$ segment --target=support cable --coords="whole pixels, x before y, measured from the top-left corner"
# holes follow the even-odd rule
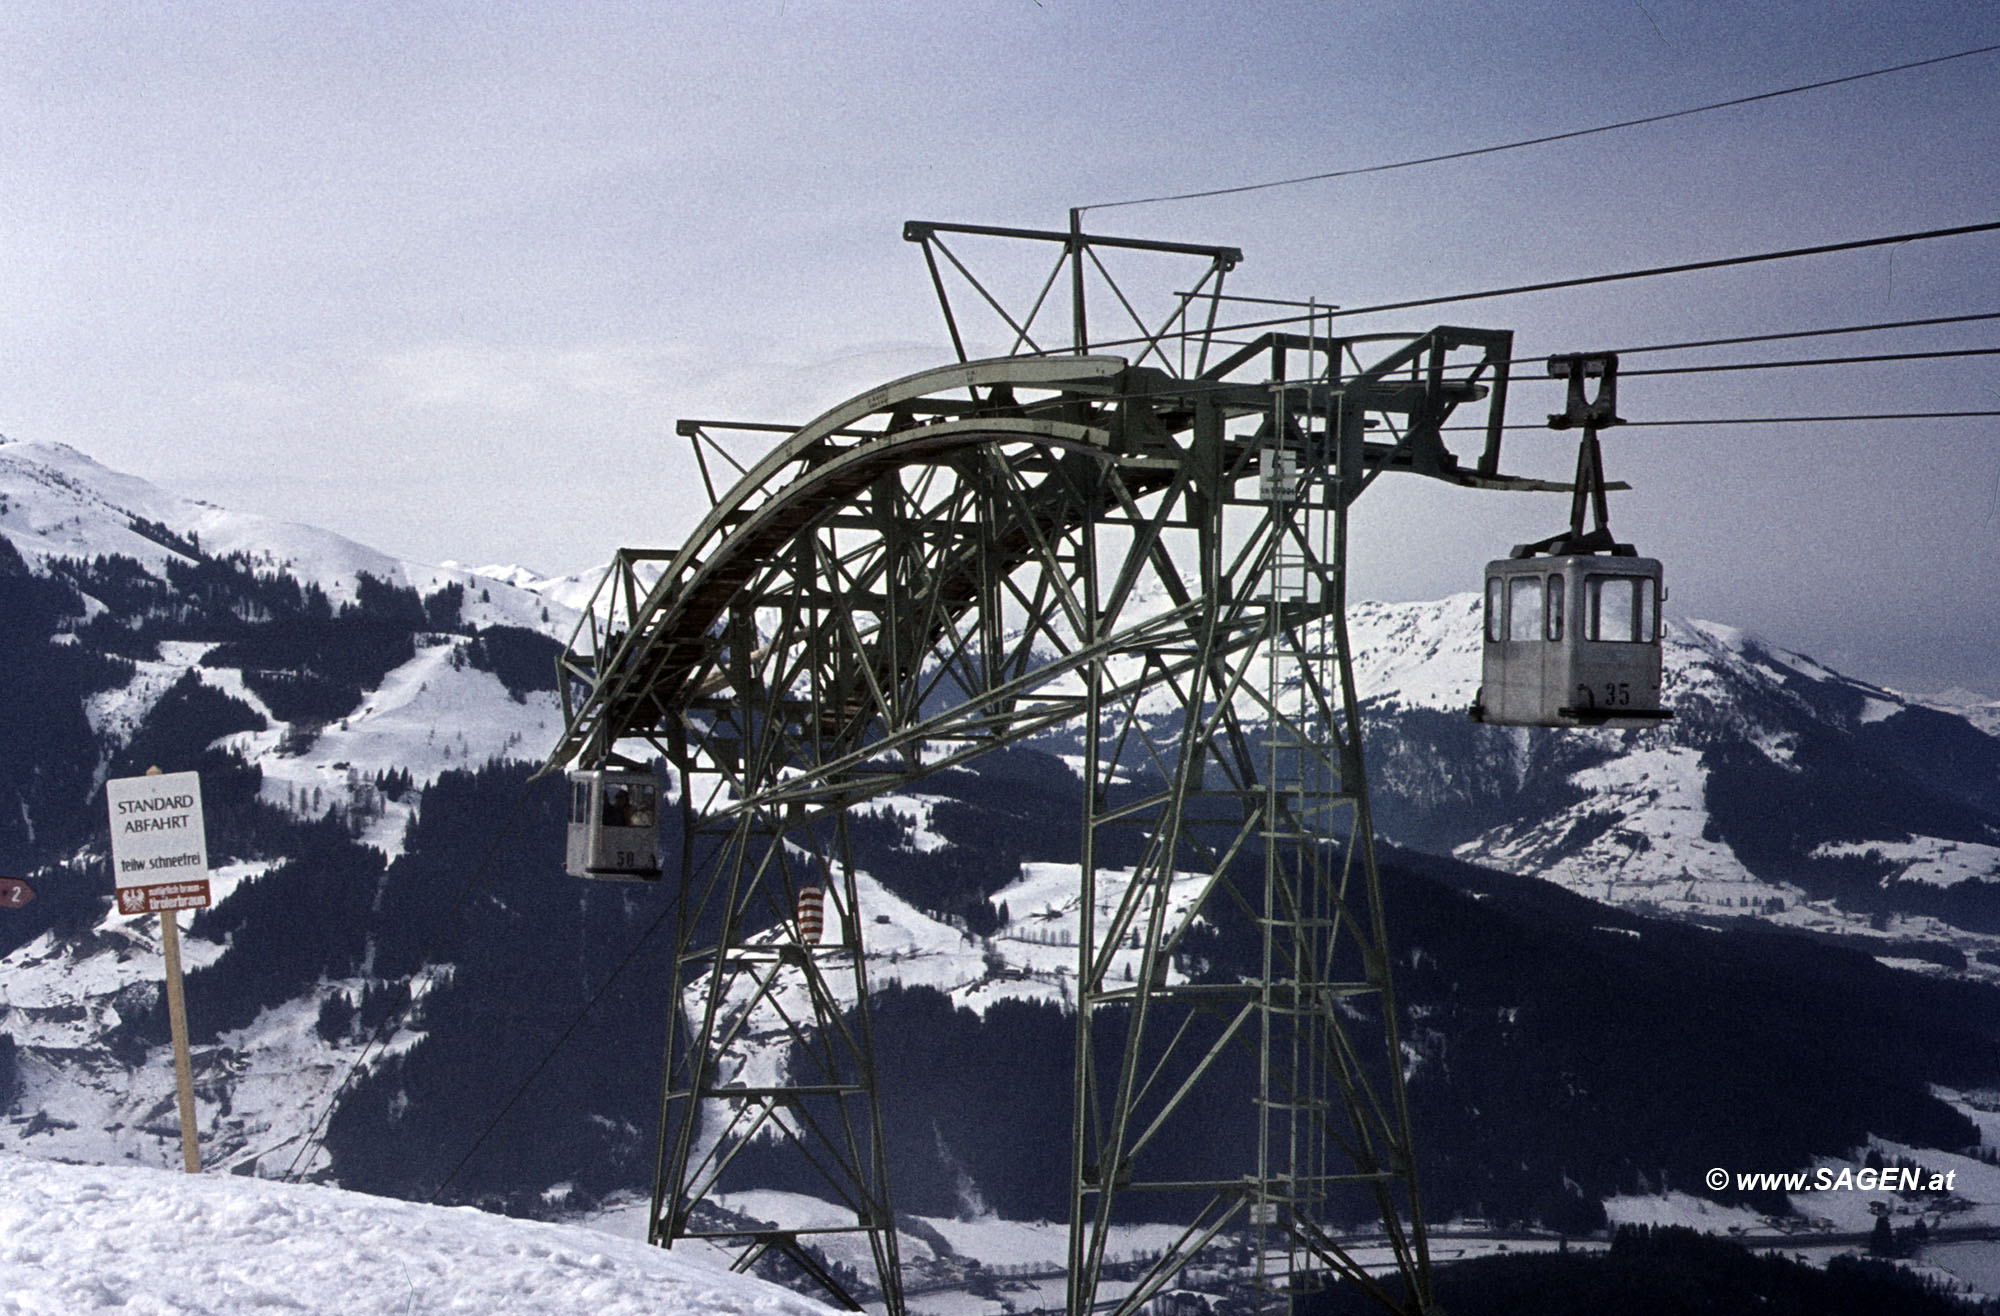
[[[432,938],[418,958],[417,964],[401,981],[405,998],[401,1007],[388,1014],[375,1028],[332,1092],[318,1118],[312,1124],[281,1179],[287,1182],[297,1181],[302,1165],[309,1165],[314,1152],[321,1145],[340,1098],[347,1092],[378,1043],[384,1047],[416,1004],[418,996],[412,985],[417,975],[430,968],[433,955],[439,950],[457,915],[488,872],[492,861],[539,783],[531,780],[523,789],[481,860],[460,888]]]
[[[676,897],[663,908],[613,969],[598,989],[582,1007],[500,1109],[475,1138],[464,1154],[426,1200],[434,1205],[530,1087],[613,985],[623,971],[668,920],[682,908],[693,879],[682,882]],[[671,1016],[667,1027],[672,1028],[676,1025]]]
[[[1409,159],[1248,184],[1100,203],[1077,208],[1079,212],[1240,194],[1313,182],[1391,171],[1482,156],[1595,135],[1756,103],[2000,51],[2000,45],[1989,45],[1945,55],[1643,117],[1508,142]]]
[[[1949,359],[2000,356],[2000,347],[1977,347],[1893,353],[1858,354],[1846,356],[1645,368],[1621,368],[1619,377],[1686,375]],[[1948,418],[1995,414],[1983,411],[1944,411],[1873,415],[1771,418],[1776,421]],[[1221,382],[1194,383],[1190,381],[1181,390],[1190,394],[1225,392],[1236,386]],[[1021,404],[1024,414],[1052,411],[1067,404],[1062,398]],[[1751,423],[1754,418],[1710,421],[1632,421],[1627,424],[1726,424]],[[1712,340],[1708,342],[1664,345],[1630,351],[1666,351],[1686,347],[1701,347],[1734,340]],[[1861,332],[1863,328],[1802,331],[1796,334],[1756,336],[1761,339],[1833,333]],[[1546,356],[1517,357],[1507,362],[1510,367],[1539,366],[1548,361]],[[1563,381],[1530,374],[1511,381],[1516,385]],[[1484,430],[1485,426],[1447,426],[1444,431]],[[1982,316],[1948,317],[1953,320],[2000,318],[2000,313]],[[1542,428],[1546,426],[1508,424],[1503,429]]]
[[[1621,369],[1621,377],[1712,373],[1860,364],[2000,355],[2000,346],[1926,351],[1853,355],[1849,356],[1631,369]]]
[[[1835,357],[1805,358],[1644,368],[1620,368],[1619,377],[1695,374],[1744,371],[1976,357],[2000,355],[2000,347],[1974,347],[1890,353],[1859,354]],[[1507,363],[1511,367],[1542,365],[1548,358],[1544,356],[1514,358]],[[1521,383],[1544,382],[1541,376],[1529,376],[1512,382]],[[1609,354],[1623,356],[1622,351]]]
[[[1797,258],[2000,230],[2000,220],[1978,223],[1668,265],[1358,307],[1319,309],[1316,317],[1327,320],[1381,312],[1442,305]],[[1257,319],[1215,326],[1212,332],[1218,336],[1305,323],[1305,314]],[[1153,341],[1149,339],[1118,339],[1095,342],[1092,350],[1101,351]],[[1960,317],[1941,317],[1885,324],[1885,328],[1956,322]],[[1759,341],[1758,336],[1689,345],[1715,345],[1720,342]],[[1666,350],[1670,346],[1630,349],[1635,351]],[[1213,294],[1185,293],[1189,297]],[[1964,318],[1993,318],[1983,315]]]
[[[1614,355],[1625,356],[1818,337],[1869,333],[2000,319],[2000,311],[1988,312],[1661,343],[1613,349]],[[1924,352],[1670,368],[1622,368],[1621,376],[1744,370],[1811,365],[1848,364],[2000,354],[2000,348],[1974,348]],[[797,432],[798,424],[731,422],[700,422],[709,425],[787,434]],[[1024,414],[1054,413],[1069,405],[1063,398],[1020,403]],[[1201,383],[1189,378],[1178,385],[1186,393],[1223,392],[1236,386],[1223,381]],[[1548,358],[1544,355],[1515,357],[1506,363],[1510,368],[1542,366]],[[1544,382],[1539,376],[1518,376],[1512,382],[1516,384]],[[845,436],[876,437],[859,430],[842,430]]]
[[[2000,312],[1988,312],[1803,330],[1639,346],[1615,349],[1619,356],[1735,345],[1822,336],[1831,336],[2000,319]],[[1509,364],[1523,364],[1527,362],[1516,361]]]
[[[1985,222],[1779,250],[1513,286],[1322,312],[1329,319],[1534,293],[1818,255],[2000,230],[2000,221]],[[1245,326],[1230,326],[1231,331]]]
[[[1634,420],[1623,421],[1620,428],[1797,424],[2000,417],[2000,409],[1824,415],[1792,415],[1745,417]],[[1522,422],[1502,425],[1503,430],[1548,430],[1547,424]],[[1487,425],[1442,426],[1443,431],[1486,432]]]

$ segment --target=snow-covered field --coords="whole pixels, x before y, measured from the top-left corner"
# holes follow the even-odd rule
[[[1890,1165],[1916,1165],[1925,1173],[1950,1175],[1948,1193],[1906,1194],[1851,1184],[1864,1161],[1819,1156],[1806,1172],[1824,1172],[1823,1181],[1833,1186],[1787,1194],[1793,1214],[1771,1218],[1745,1206],[1730,1206],[1680,1190],[1613,1197],[1604,1203],[1611,1224],[1669,1225],[1734,1236],[1757,1251],[1775,1245],[1784,1253],[1819,1266],[1838,1255],[1860,1255],[1866,1249],[1854,1240],[1869,1233],[1884,1214],[1897,1231],[1909,1230],[1921,1218],[1935,1240],[1902,1265],[1954,1292],[2000,1297],[2000,1242],[1987,1235],[2000,1227],[2000,1168],[1972,1157],[1872,1138],[1869,1145]],[[1966,1093],[1940,1088],[1933,1090],[1980,1126],[1982,1145],[1992,1147],[2000,1136],[2000,1102],[1993,1093]]]
[[[1081,877],[1076,864],[1028,863],[1017,880],[995,893],[994,902],[1007,904],[1011,921],[983,939],[907,903],[866,873],[856,871],[856,886],[871,990],[891,983],[937,989],[958,1005],[982,1014],[1003,999],[1042,1001],[1068,1006],[1074,1000],[1081,918]],[[735,978],[723,1011],[724,1031],[735,1038],[723,1061],[730,1081],[758,1084],[784,1081],[789,1021],[814,1018],[814,990],[823,990],[845,1010],[854,1004],[853,976],[845,952],[835,949],[845,935],[838,897],[828,897],[822,946],[814,952],[820,983],[812,989],[800,969],[775,962]],[[1105,870],[1099,874],[1098,926],[1103,927],[1131,884],[1131,870]],[[1186,919],[1205,879],[1195,874],[1176,874],[1170,889],[1168,928]],[[1142,963],[1135,933],[1111,953],[1112,977],[1131,981]],[[789,923],[746,937],[747,945],[775,947],[792,939]],[[687,988],[687,1007],[697,1010],[707,984],[698,981]],[[1180,981],[1184,975],[1170,965],[1164,969],[1167,982]]]
[[[1937,886],[1949,886],[1972,879],[1990,880],[2000,872],[2000,847],[1917,835],[1906,842],[1878,841],[1822,844],[1813,851],[1813,857],[1866,857],[1901,866],[1884,880],[1918,881]]]
[[[1706,779],[1699,751],[1682,745],[1638,750],[1571,777],[1584,796],[1578,804],[1523,827],[1503,829],[1457,848],[1460,859],[1509,871],[1532,873],[1576,891],[1619,906],[1645,905],[1691,913],[1745,910],[1778,893],[1799,900],[1799,892],[1760,881],[1744,867],[1728,846],[1705,835],[1709,820],[1704,798]],[[1596,817],[1615,813],[1619,821],[1573,853],[1563,854],[1565,840]]]
[[[0,1315],[71,1316],[112,1311],[130,1316],[238,1316],[250,1312],[383,1316],[460,1312],[492,1316],[674,1316],[712,1313],[808,1316],[831,1308],[752,1277],[737,1275],[688,1251],[668,1252],[581,1226],[519,1221],[464,1208],[430,1207],[315,1186],[287,1185],[232,1175],[190,1176],[145,1168],[62,1165],[0,1152]]]
[[[167,1047],[153,1047],[145,1063],[130,1065],[107,1053],[100,1038],[115,1026],[132,990],[156,992],[163,972],[157,919],[106,914],[85,954],[60,945],[46,934],[0,959],[0,1009],[19,1048],[21,1090],[12,1115],[0,1123],[0,1150],[94,1163],[166,1166],[180,1163],[171,1056]],[[291,1167],[300,1141],[362,1045],[356,1038],[329,1044],[315,1029],[319,998],[315,994],[264,1012],[248,1026],[193,1048],[197,1119],[204,1163],[215,1168],[281,1174]],[[185,968],[204,967],[222,954],[223,946],[185,933],[181,942]],[[422,1034],[409,1030],[388,1041],[389,1053],[411,1047]],[[325,1166],[325,1152],[320,1148],[301,1173]],[[358,990],[359,982],[335,985]]]

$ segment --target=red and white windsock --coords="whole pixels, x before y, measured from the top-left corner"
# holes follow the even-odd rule
[[[797,922],[800,941],[806,945],[818,944],[822,934],[824,919],[824,896],[822,887],[807,885],[799,889],[797,900]]]

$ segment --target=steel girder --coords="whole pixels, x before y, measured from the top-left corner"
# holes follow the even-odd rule
[[[1343,615],[1347,507],[1385,470],[1413,471],[1464,484],[1510,484],[1495,471],[1509,334],[1441,328],[1402,337],[1365,369],[1352,342],[1270,333],[1191,380],[1105,356],[1013,357],[948,365],[868,392],[788,435],[721,497],[685,546],[670,553],[621,552],[563,660],[566,731],[549,764],[607,761],[635,738],[664,754],[676,774],[689,902],[677,948],[652,1234],[660,1243],[702,1236],[790,1254],[841,1298],[855,1288],[807,1249],[819,1233],[866,1234],[885,1308],[902,1308],[863,960],[861,894],[847,830],[853,806],[997,747],[1065,729],[1081,737],[1084,813],[1078,871],[1077,1040],[1071,1156],[1070,1310],[1135,1310],[1218,1239],[1238,1239],[1261,1291],[1278,1304],[1326,1271],[1348,1277],[1397,1311],[1429,1306],[1429,1280]],[[776,1146],[804,1158],[851,1217],[772,1228],[706,1210],[737,1167]],[[1187,1228],[1138,1276],[1106,1281],[1107,1243],[1119,1214],[1152,1205]],[[1258,972],[1225,980],[1205,970],[1189,947],[1222,926],[1254,938]],[[1352,1254],[1329,1219],[1352,1208],[1357,1193],[1378,1220],[1391,1277]],[[1455,407],[1487,399],[1487,453],[1463,467],[1440,433]],[[1234,1111],[1243,1163],[1220,1170],[1196,1152],[1218,1111]],[[805,943],[791,914],[801,885],[826,887],[829,937]],[[1255,1092],[1218,1091],[1242,1056],[1255,1065]],[[779,1048],[787,1063],[752,1072]]]

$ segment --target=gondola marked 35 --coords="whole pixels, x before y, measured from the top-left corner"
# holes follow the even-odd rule
[[[1470,716],[1489,724],[1554,727],[1603,726],[1626,728],[1648,725],[1674,716],[1662,703],[1663,667],[1660,614],[1663,592],[1661,564],[1611,535],[1598,429],[1621,424],[1616,401],[1617,355],[1609,353],[1559,355],[1549,360],[1550,376],[1569,381],[1565,412],[1549,415],[1550,429],[1582,428],[1568,530],[1541,541],[1515,546],[1508,558],[1488,563],[1485,574],[1482,683]],[[1585,530],[1586,511],[1595,524]]]
[[[114,779],[106,782],[112,856],[119,913],[133,915],[209,906],[212,902],[199,776],[192,771]]]

